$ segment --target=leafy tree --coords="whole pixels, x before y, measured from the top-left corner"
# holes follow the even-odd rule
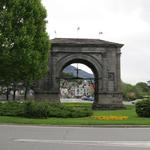
[[[14,96],[15,94],[15,90],[18,83],[22,83],[25,85],[26,89],[33,84],[34,81],[38,80],[47,72],[48,66],[49,51],[50,47],[49,40],[48,36],[46,32],[46,12],[45,8],[41,5],[41,0],[1,0],[0,3],[0,63],[0,68],[1,72],[0,77],[0,81],[7,85],[12,84],[14,88]]]
[[[150,89],[149,88],[147,84],[143,82],[140,82],[136,84],[136,87],[141,89],[141,91],[146,93],[147,91],[148,93]]]
[[[133,85],[125,83],[122,82],[122,91],[124,99],[129,100],[131,100],[139,98],[144,98],[142,97],[150,95],[150,88],[146,83],[142,82],[140,82],[135,85]]]
[[[150,90],[147,84],[143,82],[140,82],[135,85],[135,89],[136,97],[141,98],[147,95],[149,95],[149,92]]]
[[[134,90],[134,86],[133,85],[122,82],[122,91],[124,99],[129,100],[130,99],[134,99],[135,97]]]

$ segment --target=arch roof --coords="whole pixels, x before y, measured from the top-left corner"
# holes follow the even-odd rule
[[[86,47],[90,46],[105,47],[116,47],[120,48],[124,45],[123,44],[111,42],[99,39],[88,39],[72,38],[54,38],[56,39],[52,39],[51,42],[52,46],[88,46]]]

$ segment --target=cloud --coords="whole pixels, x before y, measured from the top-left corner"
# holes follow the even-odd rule
[[[148,69],[148,64],[150,64],[150,41],[149,43],[150,35],[150,0],[88,0],[42,0],[42,2],[46,8],[48,12],[48,21],[47,30],[51,38],[56,37],[55,30],[57,31],[57,37],[68,37],[97,38],[101,38],[105,40],[117,42],[125,44],[125,45],[122,49],[122,77],[123,81],[131,83],[137,83],[135,82],[150,80],[150,69]],[[77,27],[80,26],[80,30],[77,34]],[[99,36],[98,32],[102,32],[105,33]]]
[[[146,23],[150,24],[150,1],[148,0],[141,0],[141,17]]]
[[[150,61],[150,50],[149,52],[150,45],[149,41],[150,37],[150,32],[144,32],[140,34],[137,34],[139,33],[133,35],[126,38],[126,42],[125,45],[122,50],[122,58],[121,56],[122,64],[122,80],[134,84],[140,81],[146,82],[147,81],[150,79],[150,71],[149,67]]]

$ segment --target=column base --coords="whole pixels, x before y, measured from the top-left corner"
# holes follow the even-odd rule
[[[120,93],[99,93],[97,94],[97,98],[96,100],[93,104],[92,108],[98,110],[96,109],[103,110],[107,110],[122,109],[126,107],[123,105],[123,103],[122,94]]]

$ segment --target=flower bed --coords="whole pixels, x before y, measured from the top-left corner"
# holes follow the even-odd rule
[[[99,120],[127,120],[128,118],[128,116],[93,116],[94,119]]]

